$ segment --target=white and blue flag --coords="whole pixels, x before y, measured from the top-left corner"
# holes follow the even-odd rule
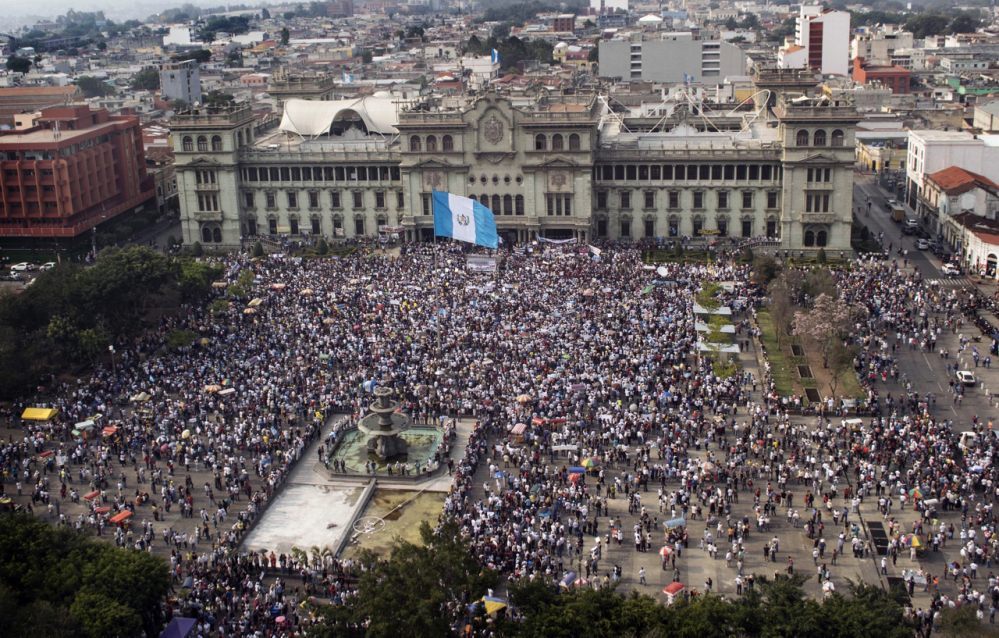
[[[500,55],[497,49],[493,48],[491,51],[491,62],[495,64],[500,62]]]
[[[474,200],[446,192],[434,191],[432,197],[435,235],[475,244],[493,249],[498,248],[498,235],[493,212],[485,206]]]

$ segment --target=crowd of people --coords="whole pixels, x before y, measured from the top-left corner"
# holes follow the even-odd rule
[[[555,583],[600,585],[622,575],[605,557],[612,545],[633,544],[636,552],[660,552],[662,568],[679,580],[679,567],[692,542],[730,567],[741,590],[748,538],[764,538],[765,558],[792,574],[795,567],[773,530],[782,520],[815,542],[814,568],[825,582],[849,543],[856,558],[876,552],[857,520],[863,499],[879,500],[890,539],[886,555],[893,561],[917,539],[935,549],[959,542],[961,560],[936,576],[914,570],[908,581],[938,592],[933,605],[977,604],[984,613],[999,604],[997,583],[978,579],[991,568],[998,547],[992,503],[996,495],[992,423],[973,422],[974,436],[961,436],[932,410],[937,399],[912,387],[896,361],[900,347],[934,352],[943,331],[970,335],[961,294],[934,288],[893,262],[863,262],[835,273],[840,299],[867,310],[852,337],[871,415],[848,420],[826,415],[815,428],[797,424],[768,379],[741,372],[722,378],[709,357],[699,357],[693,299],[706,281],[727,282],[719,301],[747,307],[750,313],[734,321],[737,342],[753,339],[752,308],[762,298],[747,266],[736,263],[643,265],[638,250],[606,250],[599,256],[572,246],[505,254],[495,274],[469,273],[460,247],[407,244],[394,256],[361,253],[341,259],[306,260],[280,255],[224,260],[226,285],[250,271],[253,299],[233,300],[216,315],[194,307],[130,343],[117,343],[116,363],[57,390],[50,403],[59,413],[49,421],[20,423],[22,437],[0,446],[2,488],[31,496],[30,506],[58,523],[109,535],[121,546],[166,553],[176,587],[190,591],[172,612],[196,615],[202,635],[293,635],[304,628],[308,596],[340,604],[352,595],[358,567],[335,557],[240,551],[241,540],[313,440],[333,446],[341,430],[363,413],[371,397],[363,389],[371,379],[393,388],[417,423],[462,417],[476,422],[462,457],[448,460],[455,479],[441,517],[458,522],[478,560],[510,577],[545,578]],[[180,533],[160,521],[175,508],[198,523],[196,533]],[[181,328],[198,333],[192,346],[170,350],[166,335]],[[125,511],[140,514],[141,524],[114,526],[110,518]],[[59,511],[65,499],[88,504],[76,517]],[[960,526],[940,524],[938,512],[960,511]],[[331,432],[322,429],[333,414],[349,415]],[[959,585],[953,596],[939,590],[937,578]],[[627,518],[609,511],[614,501],[625,503]],[[890,382],[907,388],[899,397],[884,390]],[[959,355],[971,356],[972,342],[962,338]]]

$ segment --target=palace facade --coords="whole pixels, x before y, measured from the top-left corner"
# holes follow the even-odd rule
[[[461,102],[427,98],[403,101],[385,93],[345,100],[285,99],[280,123],[257,121],[249,108],[203,109],[175,117],[172,128],[185,243],[230,248],[258,236],[349,238],[396,231],[408,240],[433,241],[431,192],[442,190],[478,199],[494,212],[501,237],[508,243],[529,241],[535,237],[626,240],[706,235],[779,239],[785,249],[850,251],[855,114],[854,109],[787,89],[808,87],[783,73],[758,79],[756,103],[725,111],[683,100],[638,112],[616,113],[609,100],[596,96],[513,98],[490,92]]]

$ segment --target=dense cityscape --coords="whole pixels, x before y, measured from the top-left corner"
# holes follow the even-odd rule
[[[99,9],[12,4],[0,23],[0,417],[0,635],[112,637],[505,636],[971,636],[999,634],[999,562],[995,355],[999,358],[999,12],[986,2],[784,4],[707,0],[345,0],[177,6],[146,0]]]

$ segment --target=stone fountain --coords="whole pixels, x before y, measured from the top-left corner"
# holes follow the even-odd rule
[[[357,425],[358,430],[367,435],[367,450],[383,462],[404,457],[408,451],[408,443],[399,435],[410,428],[410,419],[406,414],[396,411],[399,403],[392,401],[393,391],[387,387],[379,386],[374,389],[375,400],[369,407],[369,414],[360,419]]]

